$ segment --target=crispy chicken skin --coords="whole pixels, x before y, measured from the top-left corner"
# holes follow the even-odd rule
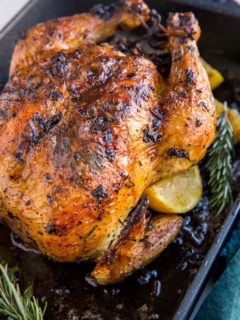
[[[37,62],[46,51],[50,51],[57,52],[63,50],[78,49],[79,46],[84,43],[94,44],[108,38],[116,32],[119,26],[122,26],[128,29],[135,28],[140,25],[142,21],[147,20],[149,16],[149,9],[145,3],[141,0],[121,0],[119,9],[118,4],[114,4],[108,7],[108,10],[101,10],[102,7],[96,6],[92,13],[77,14],[72,16],[61,18],[44,23],[39,24],[28,31],[23,39],[16,45],[12,59],[10,69],[10,75],[14,74],[17,69],[21,69],[35,61]]]
[[[14,52],[11,67],[11,79],[5,87],[0,99],[0,193],[2,205],[0,218],[12,228],[28,246],[33,246],[57,261],[93,260],[98,263],[92,275],[101,285],[119,281],[135,270],[150,262],[174,239],[182,225],[182,218],[174,215],[157,215],[150,217],[147,211],[148,199],[139,201],[145,189],[156,180],[185,171],[202,159],[215,134],[215,106],[206,73],[200,61],[196,41],[201,33],[198,24],[192,13],[171,14],[168,21],[169,47],[172,57],[172,65],[170,75],[167,80],[163,79],[152,62],[141,56],[127,56],[106,44],[95,44],[112,35],[120,23],[131,29],[148,18],[148,8],[141,0],[123,2],[121,9],[116,9],[110,17],[100,17],[95,14],[82,14],[38,25],[29,31],[24,39],[18,43]]]

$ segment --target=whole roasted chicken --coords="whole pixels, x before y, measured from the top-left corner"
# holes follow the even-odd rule
[[[169,77],[165,80],[152,62],[142,56],[126,55],[103,41],[113,35],[120,26],[131,30],[149,19],[149,9],[142,0],[126,0],[121,2],[121,7],[114,6],[37,25],[28,31],[24,39],[19,41],[14,51],[11,64],[10,80],[6,85],[0,98],[0,192],[1,204],[0,219],[11,227],[27,246],[34,247],[44,254],[58,261],[65,262],[88,260],[97,262],[92,274],[99,284],[114,283],[153,260],[176,236],[182,226],[182,219],[175,215],[149,215],[147,198],[142,197],[145,189],[157,180],[185,171],[202,159],[215,134],[215,105],[206,73],[201,63],[196,42],[200,34],[200,28],[192,13],[182,13],[170,14],[167,24],[168,48],[171,53],[171,68]]]

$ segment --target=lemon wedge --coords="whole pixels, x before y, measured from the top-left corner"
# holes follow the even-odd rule
[[[228,112],[229,120],[230,120],[233,128],[234,134],[234,135],[236,142],[240,142],[240,114],[237,110],[228,108]]]
[[[207,72],[209,80],[212,90],[216,89],[224,80],[224,79],[221,73],[206,62],[205,60],[201,59],[204,67]]]
[[[220,72],[207,63],[205,60],[201,59],[204,67],[207,72],[212,90],[213,90],[219,86],[224,80],[224,79]],[[228,113],[229,119],[233,127],[234,135],[236,142],[240,142],[240,114],[237,110],[229,108],[228,109]],[[221,102],[216,99],[215,98],[216,108],[217,114],[219,114],[224,111],[224,106]]]
[[[177,214],[185,213],[193,209],[197,204],[201,198],[202,194],[202,181],[199,170],[198,166],[195,166],[186,172],[166,179],[161,180],[150,186],[145,192],[149,198],[149,204],[150,208],[158,212],[167,213],[179,213]]]
[[[235,141],[239,143],[240,141],[240,115],[239,111],[236,110],[231,108],[228,108],[228,116],[233,128],[234,135]],[[215,98],[216,110],[218,115],[224,111],[224,104],[216,99]]]

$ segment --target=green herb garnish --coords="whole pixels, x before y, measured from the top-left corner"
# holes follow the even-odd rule
[[[7,265],[0,265],[0,313],[5,315],[9,317],[9,319],[16,320],[43,320],[45,312],[47,307],[47,303],[45,303],[43,310],[39,305],[38,299],[32,296],[32,286],[28,287],[22,295],[18,282],[17,284],[16,276],[15,278],[16,269],[9,269]]]
[[[217,215],[223,212],[233,203],[233,192],[232,188],[233,180],[233,158],[234,152],[233,129],[231,123],[228,117],[227,103],[224,103],[224,111],[218,116],[217,123],[217,133],[213,144],[209,152],[209,159],[207,163],[207,167],[210,175],[209,184],[211,192],[210,203],[217,211]]]

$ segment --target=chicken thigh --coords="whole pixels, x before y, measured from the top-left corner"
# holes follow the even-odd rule
[[[147,198],[141,198],[146,188],[157,180],[185,171],[202,159],[215,134],[215,105],[206,73],[201,63],[196,42],[201,34],[198,24],[192,13],[181,13],[171,14],[167,23],[168,45],[173,59],[169,78],[163,79],[152,62],[142,56],[127,56],[108,44],[96,44],[114,33],[120,24],[128,28],[136,27],[148,18],[149,9],[141,0],[123,1],[121,9],[113,7],[107,14],[98,9],[93,13],[77,15],[41,24],[31,29],[15,48],[11,66],[11,78],[5,87],[0,98],[0,190],[1,204],[0,219],[9,225],[28,246],[33,246],[56,261],[67,262],[83,260],[96,261],[97,265],[92,275],[100,285],[118,282],[135,270],[152,261],[176,236],[182,226],[182,218],[175,215],[160,215],[149,216]]]

